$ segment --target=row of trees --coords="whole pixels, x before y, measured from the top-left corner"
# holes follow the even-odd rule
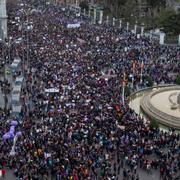
[[[154,28],[158,27],[159,28],[163,28],[163,31],[171,34],[176,35],[180,34],[180,13],[178,13],[167,7],[167,0],[112,0],[103,0],[103,4],[107,13],[107,14],[111,14],[113,16],[118,17],[122,17],[128,20],[136,21],[137,20],[144,23],[150,27],[148,28]]]
[[[132,13],[136,11],[141,9],[141,7],[145,8],[148,12],[149,10],[149,15],[154,17],[161,9],[165,8],[166,4],[166,0],[112,0],[103,0],[103,4],[104,4],[106,8],[110,9],[114,14],[115,15],[119,15],[119,14],[123,15],[124,11],[126,13]]]
[[[163,27],[163,31],[167,33],[168,34],[175,35],[179,35],[180,33],[180,13],[176,13],[172,10],[166,10],[161,12],[159,18],[157,18],[156,23],[158,25],[161,27]]]

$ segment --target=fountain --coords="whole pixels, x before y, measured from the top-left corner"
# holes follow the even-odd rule
[[[159,123],[172,128],[180,129],[180,87],[178,86],[173,86],[171,87],[165,87],[155,91],[151,91],[151,92],[143,96],[143,97],[140,102],[140,105],[145,114],[152,119],[156,119]]]

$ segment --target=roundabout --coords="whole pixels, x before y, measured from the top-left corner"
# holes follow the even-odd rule
[[[180,129],[180,86],[172,86],[170,87],[162,87],[159,89],[153,90],[148,92],[144,94],[140,100],[140,106],[145,115],[147,115],[150,119],[154,119],[158,121],[161,124],[171,128]]]

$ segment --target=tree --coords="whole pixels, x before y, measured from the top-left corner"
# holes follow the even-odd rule
[[[112,15],[116,17],[127,17],[129,18],[133,12],[136,7],[137,3],[138,5],[137,0],[112,0],[114,1],[110,0],[106,0],[102,1],[104,2],[105,9],[110,9]]]
[[[129,86],[125,86],[125,94],[126,96],[130,96],[131,92],[130,87]]]
[[[150,128],[153,129],[157,129],[159,126],[158,122],[154,119],[153,118],[150,122]]]
[[[147,0],[147,5],[148,5],[150,9],[151,15],[153,18],[157,13],[157,11],[158,13],[161,9],[166,7],[166,0]]]
[[[137,5],[135,0],[127,0],[125,4],[124,3],[123,11],[124,9],[123,14],[125,17],[129,17],[130,18],[132,14],[134,17],[134,12],[136,8],[136,4]]]
[[[154,83],[152,78],[150,76],[146,76],[145,78],[147,83],[147,87],[152,87]]]
[[[81,8],[81,9],[85,9],[87,11],[89,8],[87,1],[81,1],[79,5]]]
[[[160,27],[162,27],[164,32],[167,33],[171,34],[176,35],[180,34],[180,13],[176,14],[176,12],[172,10],[165,10],[167,11],[162,11],[160,14],[159,18],[157,20],[157,25]]]
[[[179,74],[176,78],[175,83],[178,85],[180,85],[180,76]]]
[[[147,4],[152,8],[154,8],[166,5],[166,0],[147,0]]]

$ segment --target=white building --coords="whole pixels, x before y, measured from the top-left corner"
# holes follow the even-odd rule
[[[0,38],[3,39],[7,37],[7,19],[6,4],[6,0],[0,0]]]

